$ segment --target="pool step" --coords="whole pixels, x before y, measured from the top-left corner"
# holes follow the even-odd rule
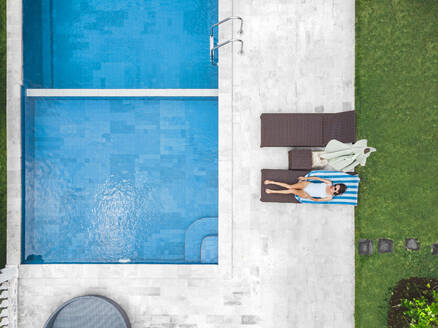
[[[216,235],[211,235],[203,238],[201,245],[201,263],[210,264],[217,264],[218,262],[218,236]]]
[[[218,260],[217,250],[218,242],[218,217],[207,217],[196,220],[189,226],[185,233],[185,259],[187,263],[205,263],[216,264]]]
[[[148,259],[153,259],[158,253],[160,260],[161,258],[164,262],[169,261],[179,261],[183,260],[183,256],[182,252],[184,245],[184,233],[185,233],[183,229],[164,229],[159,232],[151,234],[147,241],[144,244],[145,253],[144,256]]]

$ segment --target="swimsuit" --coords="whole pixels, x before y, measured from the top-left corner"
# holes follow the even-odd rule
[[[326,190],[327,184],[325,183],[315,183],[309,182],[305,188],[303,189],[310,197],[317,198],[324,198],[328,196]]]

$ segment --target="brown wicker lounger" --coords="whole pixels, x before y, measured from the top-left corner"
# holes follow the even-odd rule
[[[284,189],[274,185],[265,185],[264,182],[266,180],[272,180],[286,183],[291,184],[298,182],[298,177],[306,175],[310,171],[306,170],[292,170],[270,169],[261,169],[261,201],[266,202],[292,203],[299,203],[296,199],[293,194],[269,194],[265,193],[265,188],[274,189]]]
[[[261,115],[261,147],[292,147],[296,146],[307,147],[324,147],[332,139],[336,139],[342,142],[356,142],[355,123],[355,111],[346,111],[348,112],[315,114],[299,113],[265,113]]]

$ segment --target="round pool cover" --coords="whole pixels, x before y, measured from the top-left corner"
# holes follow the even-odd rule
[[[123,309],[115,302],[105,297],[99,296],[82,296],[71,299],[58,308],[51,316],[44,327],[47,328],[130,328],[131,326],[127,316]]]

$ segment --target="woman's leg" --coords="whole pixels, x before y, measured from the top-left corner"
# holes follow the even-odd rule
[[[307,181],[301,181],[297,183],[296,183],[292,185],[291,184],[291,189],[303,189],[311,182]]]
[[[268,194],[274,193],[277,194],[290,194],[297,195],[302,198],[308,198],[308,195],[303,190],[295,189],[277,190],[267,189],[264,191]]]
[[[296,189],[294,190],[294,194],[302,198],[309,198],[308,194],[302,190]]]
[[[305,195],[307,194],[303,191],[298,189],[287,189],[279,190],[267,189],[264,191],[268,194],[290,194],[297,195],[301,197],[303,196],[301,195]]]
[[[270,180],[265,180],[264,183],[265,185],[270,184],[277,185],[283,187],[287,189],[303,189],[311,182],[307,181],[301,181],[296,183],[292,185],[286,184],[287,183],[278,182]]]
[[[270,189],[265,189],[265,192],[269,194],[273,193],[278,194],[295,194],[295,190],[293,189],[274,190]]]
[[[265,185],[270,184],[277,185],[287,189],[290,189],[291,185],[285,183],[273,181],[271,180],[265,180],[264,183]]]

